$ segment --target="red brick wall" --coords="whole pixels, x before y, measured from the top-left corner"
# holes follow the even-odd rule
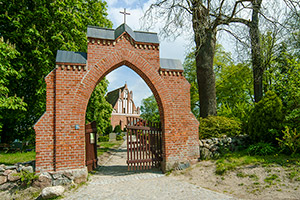
[[[114,129],[116,127],[114,126],[120,125],[122,130],[124,129],[124,126],[126,122],[126,115],[112,115],[111,118],[111,124]],[[120,122],[121,120],[121,124]]]
[[[124,64],[132,69],[142,77],[152,91],[159,106],[163,129],[163,146],[164,158],[163,165],[164,171],[172,168],[175,163],[194,159],[199,157],[198,129],[198,122],[190,110],[190,96],[189,91],[190,85],[183,76],[181,72],[160,72],[159,55],[158,44],[134,44],[130,37],[126,33],[114,41],[105,41],[97,39],[89,38],[88,47],[88,57],[87,66],[71,66],[67,63],[57,63],[57,67],[47,76],[45,80],[47,84],[47,107],[46,112],[37,123],[35,126],[36,136],[36,169],[38,172],[47,171],[59,171],[69,169],[81,168],[85,166],[85,139],[84,135],[85,115],[87,105],[91,94],[97,84],[104,77],[110,72]],[[79,125],[79,130],[75,130],[75,124]]]

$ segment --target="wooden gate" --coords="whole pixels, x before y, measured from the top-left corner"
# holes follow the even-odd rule
[[[97,132],[96,123],[95,121],[91,123],[86,125],[85,126],[85,130],[86,148],[86,165],[88,169],[88,171],[90,171],[96,168],[98,159],[97,158],[97,147],[96,134]]]
[[[162,131],[160,123],[154,123],[148,122],[142,119],[133,117],[127,117],[127,158],[128,170],[135,170],[150,169],[153,167],[159,168],[161,166],[162,156]]]

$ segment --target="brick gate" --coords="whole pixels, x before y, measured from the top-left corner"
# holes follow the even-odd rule
[[[163,158],[162,165],[163,171],[170,169],[177,163],[199,158],[198,126],[198,122],[191,112],[190,103],[189,84],[183,75],[183,69],[179,60],[163,59],[159,57],[159,41],[156,33],[133,31],[126,24],[122,24],[116,30],[96,27],[87,27],[87,42],[88,48],[87,53],[63,51],[57,51],[56,68],[45,77],[47,88],[46,111],[35,125],[36,139],[36,172],[53,171],[62,171],[70,169],[85,169],[85,113],[90,96],[97,84],[109,73],[120,66],[125,65],[135,71],[147,84],[152,91],[158,104],[162,126],[162,152]]]

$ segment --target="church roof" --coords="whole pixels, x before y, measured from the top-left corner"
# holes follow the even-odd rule
[[[87,60],[87,53],[82,52],[78,52],[68,51],[58,50],[57,53],[56,57],[56,61],[57,63],[61,62],[66,63],[86,64]]]
[[[136,42],[151,43],[159,43],[157,33],[147,32],[138,31],[134,31],[126,24],[121,24],[118,28],[114,29],[103,28],[94,26],[88,26],[87,32],[87,36],[89,37],[103,39],[114,40],[118,38],[119,36],[125,32],[127,32]]]
[[[118,88],[112,91],[107,93],[106,98],[106,99],[112,106],[113,108],[117,102],[117,101],[119,98],[119,89],[120,91],[120,88],[122,93],[125,88],[125,86]]]

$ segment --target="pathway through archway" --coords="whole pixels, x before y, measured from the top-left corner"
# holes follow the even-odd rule
[[[99,199],[117,199],[115,200],[124,199],[122,200],[131,199],[163,199],[161,200],[170,199],[194,199],[217,200],[235,199],[232,197],[196,186],[180,180],[175,177],[169,177],[165,175],[160,171],[156,170],[143,171],[143,173],[130,171],[127,171],[126,158],[126,141],[124,141],[120,148],[111,156],[107,163],[103,166],[99,168],[88,183],[77,190],[64,194],[66,200],[75,200],[80,199],[84,200]]]

